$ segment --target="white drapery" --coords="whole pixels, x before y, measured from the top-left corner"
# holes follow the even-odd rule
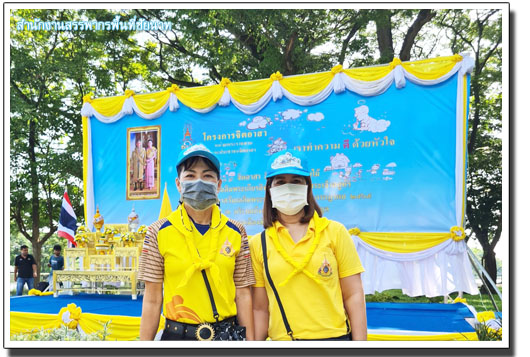
[[[456,291],[461,291],[471,294],[478,294],[478,290],[475,282],[469,278],[473,276],[472,268],[467,255],[465,240],[457,241],[450,239],[432,248],[413,253],[397,253],[385,251],[375,248],[363,241],[359,237],[353,236],[358,253],[365,270],[361,275],[365,294],[370,294],[390,289],[402,289],[403,293],[412,296],[424,295],[428,297],[443,296]]]

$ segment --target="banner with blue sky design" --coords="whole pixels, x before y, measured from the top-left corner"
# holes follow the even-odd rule
[[[458,73],[443,82],[428,86],[408,82],[401,89],[391,85],[384,93],[374,96],[363,96],[350,91],[331,93],[322,103],[306,106],[295,104],[285,97],[268,103],[258,112],[252,115],[245,114],[233,105],[219,106],[206,113],[200,113],[183,105],[176,111],[167,110],[155,119],[144,119],[134,113],[109,124],[101,122],[94,116],[90,118],[93,189],[93,199],[107,223],[125,223],[132,208],[138,213],[141,224],[149,224],[158,219],[165,182],[174,210],[178,203],[179,195],[175,185],[177,155],[182,149],[201,142],[219,157],[221,164],[222,189],[219,195],[222,212],[226,215],[243,223],[250,234],[262,231],[262,210],[264,196],[266,164],[270,155],[282,149],[301,150],[308,157],[313,185],[313,192],[326,217],[341,222],[348,228],[357,227],[364,232],[443,232],[459,225],[457,207],[462,204],[457,189],[464,169],[457,162],[464,152],[457,152],[457,134]],[[148,139],[156,152],[153,165],[141,174],[154,174],[154,186],[137,185],[136,190],[130,164],[137,139],[144,150],[148,149]]]

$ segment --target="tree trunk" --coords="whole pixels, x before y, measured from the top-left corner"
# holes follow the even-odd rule
[[[484,250],[484,254],[482,260],[482,264],[488,274],[492,280],[496,283],[497,277],[497,269],[496,258],[495,253],[493,249],[489,248]],[[490,283],[485,276],[484,279],[489,288],[492,293],[496,292],[494,288]],[[486,292],[484,287],[480,290]]]
[[[436,14],[436,12],[429,9],[427,10],[420,10],[415,21],[410,27],[407,32],[400,53],[400,60],[405,61],[409,61],[411,56],[410,55],[411,50],[413,46],[415,40],[418,34],[424,25],[430,21]]]
[[[41,244],[38,243],[40,242],[32,241],[32,254],[35,259],[37,267],[37,278],[35,278],[34,283],[34,284],[35,289],[37,285],[40,281],[41,268],[42,248]]]
[[[37,136],[36,131],[37,119],[31,119],[29,125],[28,152],[29,156],[30,172],[29,171],[31,186],[31,199],[32,205],[31,216],[32,224],[31,241],[33,249],[32,255],[33,255],[36,261],[37,269],[37,277],[35,280],[35,284],[39,283],[40,275],[40,267],[41,247],[39,243],[40,231],[40,217],[39,210],[40,206],[39,195],[39,180],[38,176],[35,149],[37,145]]]
[[[284,54],[284,61],[285,75],[291,75],[295,73],[294,63],[293,62],[292,58],[294,50],[295,42],[297,38],[298,35],[296,31],[289,38],[285,47]]]
[[[392,26],[391,19],[392,13],[388,10],[381,10],[376,19],[376,28],[378,44],[380,55],[379,63],[388,63],[392,62],[394,56],[394,52],[392,34]]]

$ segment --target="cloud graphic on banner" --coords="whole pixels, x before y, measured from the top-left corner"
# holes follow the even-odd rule
[[[369,131],[375,133],[382,132],[386,131],[386,130],[391,123],[390,121],[382,119],[378,120],[368,115],[369,111],[369,107],[365,105],[360,106],[355,108],[355,117],[357,120],[353,125],[353,129],[359,131]]]
[[[323,113],[317,112],[318,113],[313,113],[309,114],[307,118],[309,121],[313,121],[318,122],[324,119],[324,117]]]
[[[330,161],[331,165],[324,168],[324,171],[338,170],[347,168],[350,162],[349,158],[344,154],[342,153],[338,153],[334,156],[330,156]]]
[[[243,127],[241,126],[246,126],[247,124],[247,122],[245,121],[243,121],[239,123],[239,126]]]
[[[252,130],[261,128],[262,129],[266,127],[269,121],[267,117],[259,116],[255,117],[254,117],[252,121],[247,125],[247,129]]]
[[[299,118],[302,113],[302,111],[294,109],[289,109],[281,113],[284,120],[293,120]]]
[[[274,138],[271,138],[269,139],[274,141],[270,144],[268,144],[269,150],[268,149],[268,154],[271,155],[274,153],[287,149],[287,143],[280,138],[278,138],[274,140]]]

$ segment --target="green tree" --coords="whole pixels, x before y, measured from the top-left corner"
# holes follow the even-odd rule
[[[105,10],[26,10],[14,10],[11,15],[10,82],[10,204],[10,216],[15,225],[12,235],[20,234],[31,243],[33,254],[39,266],[39,281],[43,246],[56,232],[63,191],[67,188],[77,217],[82,217],[82,133],[80,112],[83,96],[97,85],[99,94],[115,93],[121,84],[123,89],[133,79],[139,78],[144,66],[136,48],[129,48],[134,41],[129,39],[130,34],[116,33],[108,36],[102,31],[43,31],[17,30],[16,24],[20,19],[48,21],[89,20],[93,18],[113,20],[114,14]],[[127,59],[123,61],[115,61],[124,52]],[[107,52],[108,41],[115,46]]]
[[[465,52],[471,53],[476,63],[472,76],[468,150],[469,160],[467,223],[472,239],[478,239],[484,250],[483,262],[492,278],[496,275],[494,250],[501,233],[501,159],[499,134],[501,130],[501,19],[498,10],[460,10],[398,9],[360,10],[350,9],[162,10],[101,10],[16,10],[11,15],[11,142],[10,151],[11,219],[14,226],[13,235],[20,234],[31,242],[35,257],[40,256],[43,244],[54,234],[63,190],[67,185],[77,216],[81,217],[82,193],[82,145],[80,112],[83,96],[93,91],[95,97],[118,95],[127,89],[159,91],[173,83],[186,87],[219,83],[223,76],[236,81],[266,78],[277,70],[287,75],[326,71],[338,63],[351,67],[388,63],[396,56],[404,61]],[[117,14],[122,22],[135,18],[169,21],[174,25],[172,31],[140,33],[132,31],[16,31],[16,23],[19,19],[112,21]],[[205,72],[205,77],[194,78],[197,67]]]
[[[500,10],[451,10],[445,12],[444,21],[440,25],[448,30],[452,48],[455,53],[470,52],[475,60],[475,65],[471,78],[471,96],[468,141],[468,175],[466,212],[467,226],[471,231],[471,238],[478,240],[484,252],[481,263],[495,282],[498,274],[494,250],[501,236],[502,228],[502,173],[501,106],[502,95],[501,91],[502,37]]]

